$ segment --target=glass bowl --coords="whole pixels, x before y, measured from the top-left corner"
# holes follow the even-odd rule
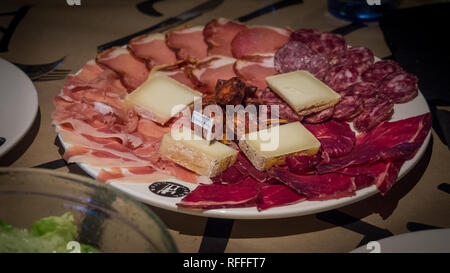
[[[155,253],[168,252],[178,252],[177,248],[165,225],[149,208],[121,192],[107,185],[99,183],[92,179],[78,175],[42,169],[20,168],[0,168],[0,219],[14,227],[31,228],[32,223],[44,217],[53,216],[59,216],[67,212],[71,212],[75,219],[74,223],[78,228],[78,242],[96,247],[102,252],[151,252]]]

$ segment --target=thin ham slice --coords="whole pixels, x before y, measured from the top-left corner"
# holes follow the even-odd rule
[[[384,122],[370,132],[359,134],[356,139],[356,144],[352,151],[348,154],[338,158],[331,159],[329,163],[317,166],[319,173],[325,173],[332,172],[354,165],[360,165],[369,162],[375,162],[381,158],[383,154],[388,154],[396,150],[398,154],[399,149],[407,149],[408,155],[402,153],[402,157],[406,159],[412,158],[427,136],[431,127],[431,115],[429,113],[393,122]],[[411,150],[411,146],[401,146],[407,143],[415,143],[415,150]],[[390,158],[394,157],[391,153]]]
[[[353,177],[338,173],[334,173],[309,175],[300,175],[290,172],[287,167],[278,167],[271,169],[271,175],[275,178],[293,189],[298,193],[306,196],[310,200],[322,200],[335,199],[354,195],[356,188]]]
[[[261,187],[259,196],[257,202],[257,209],[260,211],[268,209],[274,207],[284,206],[294,204],[306,200],[305,196],[299,194],[292,189],[282,184],[268,184]]]
[[[250,55],[242,57],[235,62],[234,67],[235,72],[241,80],[247,83],[247,84],[256,86],[259,89],[264,89],[268,86],[265,80],[266,77],[276,74],[276,71],[274,65],[274,53],[266,53],[268,54]]]
[[[231,48],[234,58],[240,58],[247,55],[267,53],[274,53],[282,46],[287,42],[288,42],[291,31],[283,28],[279,28],[266,26],[254,26],[247,29],[243,30],[236,34],[231,43]]]
[[[196,187],[195,190],[183,198],[176,206],[182,207],[204,209],[239,207],[255,206],[259,194],[261,183],[251,178],[248,178],[238,183],[228,185],[216,184],[201,184]]]
[[[221,55],[230,57],[234,57],[231,50],[231,42],[238,32],[248,29],[246,25],[223,18],[218,18],[220,19],[215,19],[206,24],[203,33],[206,42],[208,46],[208,55]]]
[[[208,47],[204,40],[203,32],[204,26],[193,26],[191,27],[187,27],[169,32],[166,36],[166,40],[167,46],[171,49],[176,53],[177,59],[184,60],[189,58],[202,59],[207,57],[207,49]]]
[[[178,63],[160,68],[158,71],[151,73],[161,73],[170,77],[181,83],[190,87],[194,89],[196,89],[196,83],[194,83],[191,79],[191,71],[193,68],[191,62],[186,61],[186,62],[183,61]]]
[[[216,55],[214,55],[206,58],[197,63],[191,73],[194,81],[198,83],[199,86],[204,86],[199,90],[201,90],[208,94],[214,94],[216,86],[218,80],[228,80],[236,76],[234,71],[233,66],[236,60],[235,58]]]
[[[128,47],[134,54],[136,56],[146,61],[148,69],[151,69],[155,66],[165,64],[171,64],[177,61],[176,56],[174,52],[170,49],[168,47],[165,40],[165,35],[160,33],[153,33],[140,36],[132,40],[128,43]]]
[[[135,89],[145,81],[148,77],[149,71],[145,63],[132,55],[126,48],[120,47],[114,47],[99,53],[96,57],[96,62],[107,67],[120,74],[122,82],[128,89],[129,92]]]

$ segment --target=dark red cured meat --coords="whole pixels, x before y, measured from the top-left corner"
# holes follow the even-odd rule
[[[330,107],[319,112],[311,114],[305,117],[303,121],[306,123],[313,124],[321,123],[326,121],[330,119],[333,115],[334,111],[334,107]]]
[[[242,151],[239,151],[236,162],[233,166],[240,172],[244,174],[247,174],[253,178],[260,182],[264,182],[268,179],[270,178],[267,172],[257,170],[253,165],[246,157],[243,153]]]
[[[363,111],[363,107],[362,100],[360,97],[356,96],[342,96],[338,104],[336,104],[334,108],[333,119],[345,121],[350,121]]]
[[[353,123],[355,129],[359,132],[367,132],[374,128],[381,123],[390,119],[394,111],[394,104],[388,99],[373,98],[375,99],[368,99],[364,101],[364,108],[362,112],[358,116],[354,118]]]
[[[269,184],[262,186],[260,190],[260,194],[256,202],[257,204],[257,209],[260,211],[265,210],[270,208],[294,204],[306,200],[305,196],[299,194],[290,188],[282,184]]]
[[[174,30],[166,34],[166,42],[168,47],[175,51],[178,60],[184,60],[190,58],[202,59],[207,57],[207,49],[208,47],[204,40],[203,31],[204,27],[198,26],[192,26]]]
[[[251,55],[245,56],[237,60],[234,65],[234,70],[237,76],[243,81],[250,85],[256,86],[259,89],[264,89],[268,86],[265,80],[266,77],[271,76],[277,73],[274,66],[274,56],[273,52],[268,54],[260,55]]]
[[[231,49],[231,42],[237,33],[248,28],[243,24],[228,20],[224,18],[218,18],[220,19],[215,19],[206,24],[203,33],[205,41],[208,45],[208,55],[220,55],[224,56],[233,57]]]
[[[301,42],[297,41],[290,41],[284,45],[276,52],[274,61],[275,65],[275,69],[280,73],[285,73],[294,71],[299,70],[306,70],[318,78],[323,79],[329,67],[328,61],[322,56],[315,53],[305,44]]]
[[[306,196],[308,200],[324,200],[335,199],[354,195],[356,187],[354,183],[354,178],[340,173],[334,173],[310,175],[300,175],[292,173],[285,167],[277,167],[270,170],[272,176],[293,189],[298,193]]]
[[[404,103],[409,101],[415,98],[418,94],[417,77],[409,73],[403,71],[399,71],[390,74],[385,77],[381,82],[379,88],[379,92],[384,95],[388,97],[395,103]]]
[[[308,155],[290,156],[286,158],[286,163],[288,167],[291,172],[299,174],[303,174],[311,172],[315,170],[315,166],[322,160],[320,153],[313,155]]]
[[[249,55],[265,53],[274,53],[283,45],[289,40],[290,31],[286,29],[273,27],[263,26],[255,26],[239,32],[233,39],[231,43],[231,48],[234,58],[240,58],[244,56]]]
[[[390,150],[406,149],[407,151],[399,158],[410,158],[416,153],[428,134],[431,127],[431,115],[429,113],[393,122],[384,122],[368,133],[361,133],[356,138],[356,144],[353,149],[349,154],[336,158],[332,158],[329,163],[317,166],[318,173],[324,173],[333,172],[351,166],[364,164],[368,162],[375,162],[381,159],[383,154],[389,154]],[[417,143],[413,152],[410,145],[400,146],[409,143]],[[389,158],[394,158],[391,152]]]
[[[303,117],[299,115],[283,100],[269,88],[265,88],[267,89],[255,91],[256,100],[259,104],[264,105],[272,106],[273,105],[278,105],[279,107],[279,117],[280,119],[284,119],[288,121],[300,121],[304,118]]]
[[[338,64],[331,67],[328,71],[325,77],[324,82],[335,91],[342,91],[349,87],[355,83],[361,81],[360,75],[356,68],[348,64],[344,63],[342,64]]]
[[[328,60],[330,64],[336,64],[341,58],[347,50],[347,45],[345,39],[340,35],[331,33],[321,32],[310,30],[301,29],[291,33],[290,40],[302,42],[306,44],[315,52],[324,56]]]
[[[140,85],[147,79],[149,72],[145,62],[139,60],[135,57],[125,48],[114,47],[99,53],[96,57],[96,62],[107,67],[116,72],[121,76],[122,83],[125,85],[130,92],[135,89]]]
[[[231,166],[223,172],[217,176],[210,179],[215,183],[222,184],[229,184],[236,183],[243,180],[247,175],[240,172],[235,166]]]
[[[398,71],[402,71],[402,69],[398,63],[394,61],[390,60],[383,60],[376,62],[369,67],[362,75],[362,78],[364,81],[377,83],[379,82],[385,77],[390,74]]]
[[[331,120],[327,122],[319,124],[312,125],[308,124],[303,125],[318,139],[321,144],[321,148],[322,154],[327,154],[331,158],[336,157],[340,157],[347,154],[351,152],[355,142],[355,133],[351,129],[348,123]]]
[[[176,206],[183,207],[205,209],[239,207],[254,206],[259,195],[261,183],[251,178],[248,178],[238,183],[226,185],[218,184],[200,184],[190,193],[181,200]]]
[[[357,96],[364,99],[369,98],[376,98],[378,91],[377,85],[375,83],[362,81],[354,84],[340,92],[346,96]]]
[[[372,51],[366,47],[352,47],[348,49],[347,49],[345,53],[342,57],[339,62],[342,63],[349,63],[349,64],[357,69],[359,73],[362,73],[368,69],[374,62],[374,55]]]

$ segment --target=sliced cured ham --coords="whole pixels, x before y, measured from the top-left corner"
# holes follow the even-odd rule
[[[115,47],[104,51],[100,53],[96,56],[96,62],[107,67],[116,72],[121,76],[122,82],[128,89],[128,91],[132,91],[142,84],[148,77],[149,71],[145,63],[132,55],[126,48],[120,47]]]
[[[257,202],[257,209],[260,211],[265,210],[270,208],[294,204],[306,200],[305,196],[299,194],[290,188],[282,184],[268,184],[261,187],[259,196]]]
[[[315,167],[322,159],[320,153],[313,155],[307,155],[291,156],[286,158],[286,163],[290,171],[294,173],[300,174],[304,174],[309,173],[315,171]]]
[[[320,124],[313,125],[309,124],[303,125],[318,139],[321,144],[321,152],[331,158],[340,157],[347,154],[351,152],[355,143],[355,133],[351,129],[348,123],[331,120],[327,122]]]
[[[218,80],[228,80],[236,76],[233,67],[236,60],[235,58],[216,55],[213,55],[206,58],[197,63],[192,71],[192,75],[195,81],[200,85],[205,87],[199,90],[203,90],[206,94],[211,94],[215,93],[215,90]]]
[[[177,203],[177,206],[182,207],[206,209],[238,207],[255,206],[259,194],[261,183],[251,178],[248,178],[238,183],[228,185],[216,184],[200,184],[189,194],[182,199],[181,202]]]
[[[231,49],[234,57],[239,59],[240,58],[247,55],[261,54],[264,53],[274,53],[289,40],[290,31],[286,29],[266,26],[254,26],[247,29],[243,30],[236,34],[231,43]]]
[[[388,153],[393,149],[398,151],[400,149],[407,149],[409,153],[407,159],[412,158],[425,139],[431,127],[431,116],[429,112],[426,114],[393,122],[384,122],[368,133],[359,134],[356,139],[356,144],[350,153],[341,157],[331,159],[329,163],[317,166],[317,170],[321,173],[333,172],[351,166],[364,164],[368,162],[375,162],[380,159],[382,154]],[[414,151],[410,146],[398,146],[407,143],[416,143]],[[406,157],[404,154],[402,157]]]
[[[190,79],[193,78],[189,76],[191,72],[192,68],[190,62],[182,62],[175,64],[160,68],[157,72],[153,72],[156,73],[162,73],[176,80],[181,83],[186,85],[194,89],[196,89],[196,84]]]
[[[259,89],[264,89],[268,86],[265,80],[266,77],[274,75],[277,73],[274,66],[274,53],[267,53],[269,54],[249,55],[237,59],[234,65],[234,70],[237,76],[242,80],[248,84],[255,86]]]
[[[206,24],[203,33],[205,41],[208,46],[208,55],[221,55],[230,57],[234,57],[231,50],[231,42],[238,32],[248,29],[246,25],[223,18],[218,18],[220,19],[215,19]]]
[[[155,66],[165,64],[171,64],[177,61],[175,53],[166,45],[165,34],[157,33],[140,36],[135,38],[128,43],[128,47],[134,54],[136,56],[146,61],[148,69],[151,70]]]
[[[356,188],[353,177],[338,173],[332,173],[317,175],[300,175],[292,173],[285,167],[277,167],[270,170],[272,176],[294,190],[298,193],[306,196],[308,200],[322,200],[335,199],[354,195]]]
[[[207,49],[208,47],[204,40],[203,32],[204,26],[193,26],[191,27],[187,27],[180,29],[174,30],[166,34],[166,40],[167,46],[173,50],[176,54],[178,60],[185,60],[191,58],[199,59],[203,59],[207,57]]]

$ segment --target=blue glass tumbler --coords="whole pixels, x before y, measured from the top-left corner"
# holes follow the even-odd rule
[[[395,8],[397,1],[393,0],[328,0],[328,9],[330,13],[339,18],[352,21],[376,21],[385,12],[394,8]]]

